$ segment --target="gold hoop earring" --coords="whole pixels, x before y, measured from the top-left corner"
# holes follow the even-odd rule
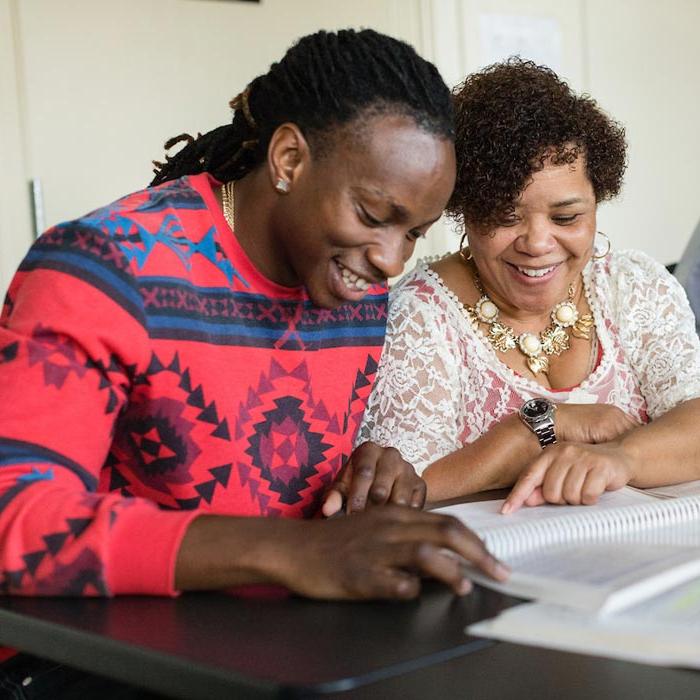
[[[465,249],[464,242],[467,237],[466,231],[462,236],[460,240],[459,249],[459,254],[463,261],[467,263],[474,258],[473,257],[469,247],[467,246]],[[465,250],[467,251],[465,255]]]
[[[607,248],[603,254],[592,255],[592,259],[597,260],[603,259],[610,253],[611,247],[611,242],[609,238],[605,233],[598,231],[597,234],[603,236],[607,243]]]

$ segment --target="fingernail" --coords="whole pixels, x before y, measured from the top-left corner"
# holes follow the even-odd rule
[[[500,512],[502,513],[500,514],[507,514],[511,512],[512,508],[511,504],[509,502],[505,502],[501,508]]]
[[[457,593],[461,596],[468,594],[472,589],[472,582],[468,579],[464,578],[459,582]]]
[[[505,565],[497,561],[494,568],[494,572],[497,578],[501,580],[505,580],[509,577],[511,572],[509,568]]]

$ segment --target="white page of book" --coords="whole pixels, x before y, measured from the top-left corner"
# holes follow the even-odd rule
[[[513,568],[509,580],[503,583],[495,583],[471,567],[467,567],[468,576],[478,583],[509,594],[602,614],[608,614],[628,607],[688,580],[700,576],[700,552],[697,546],[673,546],[621,540],[616,542],[567,547],[563,546],[543,551],[526,553],[505,562]],[[700,543],[700,533],[693,538]]]
[[[559,606],[541,603],[524,604],[505,611],[495,619],[479,622],[466,629],[469,634],[536,646],[662,665],[678,665],[700,669],[700,579],[695,579],[643,603],[620,613],[600,618],[586,613]]]
[[[603,494],[596,506],[556,506],[548,505],[522,509],[507,517],[500,514],[501,500],[471,503],[443,508],[439,512],[454,515],[478,532],[492,553],[513,568],[509,580],[499,585],[467,566],[467,574],[478,583],[510,594],[587,610],[608,612],[618,610],[700,575],[700,528],[698,524],[699,498],[660,499],[631,488]]]
[[[652,502],[657,499],[639,490],[625,487],[619,490],[603,493],[597,504],[590,506],[583,506],[555,505],[547,504],[535,507],[524,506],[514,513],[507,515],[502,515],[500,511],[505,499],[451,505],[434,510],[433,512],[454,516],[480,535],[486,531],[508,526],[517,523],[542,520],[569,514],[580,513],[582,509],[591,509],[600,510],[644,503]]]

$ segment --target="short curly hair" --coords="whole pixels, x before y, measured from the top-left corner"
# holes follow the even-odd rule
[[[626,167],[626,145],[624,128],[602,111],[589,95],[578,95],[549,68],[515,56],[468,76],[455,90],[457,177],[454,191],[446,210],[457,222],[494,229],[513,209],[517,198],[528,184],[532,173],[542,169],[548,159],[557,164],[571,163],[583,154],[597,202],[612,198],[619,193]]]

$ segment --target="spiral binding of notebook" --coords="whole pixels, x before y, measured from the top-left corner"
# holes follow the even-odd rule
[[[518,523],[480,533],[488,547],[496,556],[509,561],[518,556],[536,550],[550,549],[559,545],[573,545],[627,541],[684,546],[700,545],[700,496],[692,496],[598,511],[582,508],[581,512],[553,518]]]

